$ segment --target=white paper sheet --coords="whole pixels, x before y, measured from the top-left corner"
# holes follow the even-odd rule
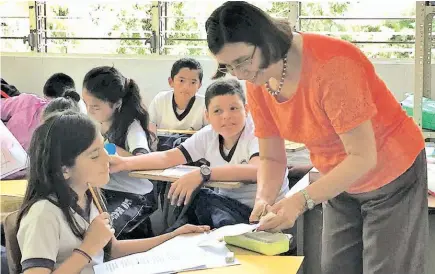
[[[0,174],[0,178],[3,178],[14,173],[24,169],[27,167],[28,158],[26,152],[17,140],[2,122],[0,120],[0,132],[1,140],[0,144],[1,150],[0,159],[1,157]]]
[[[169,177],[174,177],[178,178],[183,176],[188,173],[189,173],[198,169],[197,167],[189,166],[174,166],[176,167],[169,168],[164,170],[164,171],[159,175]]]
[[[259,224],[238,224],[234,225],[228,225],[212,231],[205,236],[199,244],[199,246],[207,246],[212,245],[219,241],[224,240],[222,239],[226,236],[235,236],[244,234],[249,232],[253,232],[257,227],[258,229]]]
[[[181,247],[172,249],[167,248],[153,249],[147,252],[132,255],[117,259],[98,265],[94,266],[95,274],[119,274],[123,273],[136,274],[151,274],[174,273],[194,269],[200,269],[205,267],[204,256],[198,247],[190,246],[192,247],[186,246],[182,248]]]
[[[209,239],[209,234],[198,234],[196,235],[187,235],[179,236],[156,247],[150,251],[125,257],[94,266],[95,274],[119,274],[123,273],[136,274],[152,274],[173,273],[191,270],[195,270],[230,266],[240,264],[236,259],[231,263],[227,263],[225,259],[226,254],[230,251],[226,248],[225,243],[216,241],[206,246],[199,246],[205,239]]]

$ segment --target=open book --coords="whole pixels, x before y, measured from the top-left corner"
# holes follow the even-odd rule
[[[0,145],[1,147],[1,153],[0,157],[1,159],[0,174],[0,178],[3,178],[26,168],[28,160],[27,154],[21,145],[4,124],[0,120],[0,131],[1,141]]]

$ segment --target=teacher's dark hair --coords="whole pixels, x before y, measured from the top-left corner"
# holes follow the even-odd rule
[[[293,37],[291,26],[288,22],[275,19],[259,8],[251,4],[244,1],[228,1],[223,4],[214,11],[207,20],[205,25],[207,36],[207,41],[210,51],[215,55],[221,51],[225,44],[242,42],[257,46],[261,49],[262,55],[262,63],[260,68],[264,69],[283,58],[290,48]],[[218,71],[214,78],[217,78],[224,75]]]

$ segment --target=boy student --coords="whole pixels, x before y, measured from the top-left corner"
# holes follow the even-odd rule
[[[80,101],[80,95],[75,92],[75,83],[71,77],[63,73],[55,73],[46,82],[43,89],[44,99],[34,94],[22,93],[17,96],[6,98],[2,98],[0,106],[1,114],[1,120],[5,122],[7,127],[20,143],[26,151],[28,150],[32,134],[41,121],[41,115],[45,107],[49,102],[51,100],[59,97],[70,98],[76,101]]]
[[[149,107],[150,121],[158,129],[193,130],[199,130],[206,124],[204,118],[204,110],[205,108],[204,97],[196,93],[201,86],[203,75],[203,71],[200,63],[192,58],[183,58],[176,61],[173,65],[171,70],[171,74],[168,80],[170,87],[174,90],[161,92],[155,96]]]
[[[207,88],[205,95],[206,110],[205,115],[210,124],[194,134],[182,144],[176,148],[166,151],[131,157],[124,157],[114,156],[111,160],[111,173],[123,170],[162,169],[182,164],[191,163],[203,158],[209,162],[211,167],[204,165],[198,170],[193,171],[183,176],[171,185],[168,196],[171,200],[171,204],[181,206],[184,202],[185,206],[192,197],[192,193],[206,181],[248,181],[255,182],[259,163],[259,146],[258,141],[254,134],[254,126],[252,120],[248,118],[248,114],[245,96],[242,87],[238,81],[230,79],[216,81]],[[199,191],[192,202],[190,209],[199,224],[207,224],[214,228],[242,222],[247,223],[255,201],[257,185],[251,182],[237,189],[216,189],[216,192],[204,188]],[[288,180],[286,175],[277,199],[282,199],[288,190]]]

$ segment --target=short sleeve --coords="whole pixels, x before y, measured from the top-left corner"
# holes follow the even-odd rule
[[[367,65],[362,62],[362,60],[343,57],[335,57],[324,65],[323,69],[320,73],[322,79],[324,79],[319,90],[322,94],[320,95],[321,101],[321,105],[330,121],[332,126],[337,134],[342,134],[355,128],[365,121],[369,120],[377,113],[377,109],[372,97],[369,82],[369,77],[365,69]]]
[[[185,141],[177,148],[181,150],[181,151],[185,157],[187,163],[195,162],[205,157],[206,149],[205,150],[206,145],[206,142],[211,141],[206,139],[207,131],[210,129],[207,127],[202,129],[194,134]]]
[[[21,262],[23,271],[29,268],[38,267],[53,269],[59,249],[60,235],[60,226],[55,214],[50,214],[50,212],[45,212],[36,216],[32,216],[32,211],[30,210],[28,214],[21,220],[20,226],[17,234],[17,238],[21,253]]]
[[[159,126],[160,122],[158,116],[157,106],[158,102],[156,96],[151,102],[148,109],[149,117],[150,122],[155,124],[155,125]]]
[[[148,140],[145,131],[137,120],[135,120],[130,126],[128,130],[126,141],[126,145],[128,149],[128,151],[134,155],[135,155],[139,153],[146,154],[150,152],[150,147],[149,149]]]
[[[246,83],[247,95],[247,99],[248,107],[253,119],[255,126],[255,135],[259,138],[265,138],[277,136],[281,136],[280,135],[278,128],[266,103],[263,92],[262,88],[248,82]]]

